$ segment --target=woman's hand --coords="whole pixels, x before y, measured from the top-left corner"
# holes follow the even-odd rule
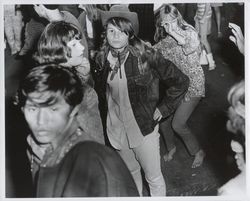
[[[233,23],[229,23],[229,29],[230,27],[234,36],[230,36],[229,38],[238,48],[241,53],[244,54],[244,37],[240,27],[237,25]]]
[[[162,25],[163,26],[166,32],[167,33],[171,36],[177,41],[179,45],[184,45],[186,41],[185,42],[185,37],[178,32],[177,30],[177,26],[178,26],[176,22],[177,19],[176,19],[171,22],[164,22],[163,20]]]

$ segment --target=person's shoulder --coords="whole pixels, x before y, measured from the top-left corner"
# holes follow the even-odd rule
[[[67,161],[71,161],[70,164],[72,161],[72,159],[76,163],[82,164],[82,165],[90,163],[95,163],[98,161],[110,160],[108,159],[111,157],[116,157],[112,150],[106,146],[96,142],[92,141],[84,141],[78,143],[71,148],[69,152],[65,155],[64,159],[65,163]]]
[[[108,147],[106,146],[101,144],[93,141],[83,141],[85,142],[80,142],[74,146],[77,147],[79,150],[79,148],[82,149],[105,149]]]
[[[102,156],[108,154],[112,154],[113,156],[113,150],[110,148],[102,144],[92,141],[85,141],[83,142],[77,143],[73,149],[77,151],[79,153],[90,156],[91,155],[98,155]]]

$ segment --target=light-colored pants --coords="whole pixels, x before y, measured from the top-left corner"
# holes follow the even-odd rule
[[[159,134],[157,128],[157,132],[154,132],[146,136],[145,137],[141,145],[135,148],[130,148],[117,151],[125,162],[131,173],[134,179],[138,189],[140,196],[142,196],[142,192],[143,186],[142,182],[141,167],[145,173],[146,181],[148,182],[151,196],[166,196],[166,186],[164,178],[161,171],[160,158]]]

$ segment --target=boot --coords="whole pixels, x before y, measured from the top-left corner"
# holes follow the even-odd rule
[[[209,70],[214,70],[216,66],[215,61],[214,61],[212,53],[209,53],[206,55],[208,60],[209,66]]]

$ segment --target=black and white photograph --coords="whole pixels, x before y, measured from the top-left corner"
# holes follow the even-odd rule
[[[1,109],[2,145],[2,157],[3,180],[2,195],[3,199],[12,198],[112,198],[140,199],[154,197],[153,200],[170,200],[174,198],[182,200],[193,199],[246,201],[250,198],[247,192],[247,154],[247,131],[245,103],[245,87],[248,81],[247,76],[248,35],[247,10],[250,2],[246,1],[159,1],[89,1],[77,0],[72,3],[68,1],[11,1],[3,0],[0,5],[2,14],[1,23],[1,64],[2,68]]]

